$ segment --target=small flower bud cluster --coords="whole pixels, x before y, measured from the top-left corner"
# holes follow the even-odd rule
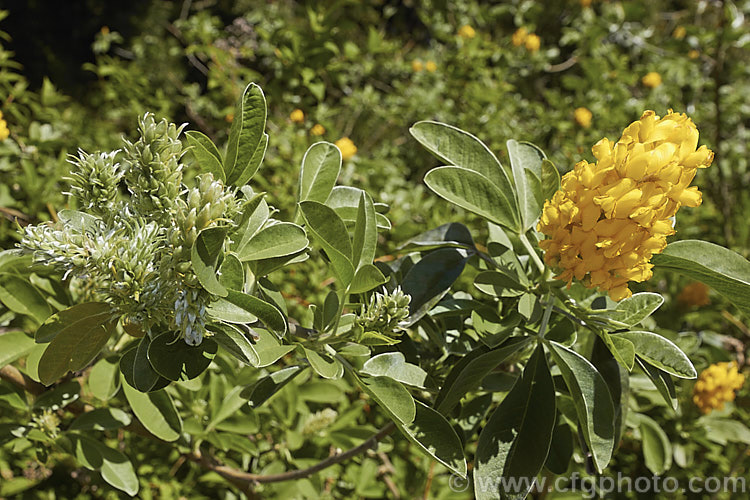
[[[87,212],[100,216],[107,215],[118,196],[118,186],[123,174],[115,159],[117,151],[107,153],[91,154],[79,150],[77,157],[71,155],[68,161],[75,167],[71,172],[70,177],[66,178],[71,184],[71,189],[69,194],[78,199],[80,207]]]
[[[82,151],[70,162],[75,166],[70,176],[71,194],[79,200],[82,212],[61,213],[59,222],[26,226],[21,246],[34,253],[35,261],[55,266],[77,283],[86,282],[86,298],[111,303],[114,317],[119,317],[136,331],[146,332],[158,324],[169,325],[191,345],[199,345],[205,332],[206,309],[212,298],[211,294],[203,289],[192,267],[191,256],[192,247],[201,231],[222,223],[229,224],[240,208],[234,190],[228,189],[210,173],[198,176],[195,188],[182,184],[182,165],[180,161],[185,149],[178,138],[182,128],[163,120],[157,123],[149,113],[139,121],[140,139],[134,143],[125,141],[121,169],[115,159],[119,153],[88,154]],[[131,196],[121,196],[119,185],[123,182]]]
[[[184,149],[179,137],[185,125],[179,127],[164,120],[157,123],[152,114],[147,113],[139,121],[140,139],[134,143],[125,140],[125,157],[123,164],[125,179],[132,194],[131,202],[136,213],[149,214],[167,219],[182,188],[182,172],[183,166],[180,162]]]
[[[330,408],[326,408],[322,410],[309,415],[307,417],[302,427],[301,433],[306,436],[315,435],[330,426],[335,421],[338,416],[338,412]]]
[[[372,331],[384,334],[390,334],[399,328],[399,323],[408,317],[409,313],[409,304],[411,300],[410,296],[403,293],[398,286],[393,292],[384,294],[376,293],[370,297],[370,302],[363,309],[357,317],[357,324],[363,328],[365,332]]]

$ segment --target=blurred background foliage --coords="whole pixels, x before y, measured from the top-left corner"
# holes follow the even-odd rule
[[[453,220],[468,223],[477,235],[486,235],[486,229],[425,190],[421,177],[437,163],[411,140],[407,130],[416,120],[441,120],[476,134],[504,161],[505,141],[512,138],[537,143],[564,173],[581,159],[593,159],[589,148],[603,136],[616,140],[624,127],[650,108],[662,116],[669,109],[690,114],[701,132],[701,141],[717,152],[714,166],[699,173],[696,182],[705,195],[702,207],[680,212],[677,238],[702,238],[750,256],[750,171],[748,149],[750,142],[750,1],[609,1],[587,0],[489,2],[434,0],[261,1],[257,0],[140,0],[132,2],[1,0],[0,10],[0,108],[10,136],[0,142],[0,243],[8,249],[18,241],[16,225],[48,220],[68,203],[61,180],[69,170],[65,157],[80,148],[90,151],[114,149],[123,135],[133,138],[137,117],[148,111],[206,133],[220,145],[225,141],[236,100],[247,82],[259,82],[268,98],[270,144],[257,189],[269,192],[269,202],[285,211],[294,206],[297,167],[310,143],[350,138],[357,152],[345,162],[341,182],[367,189],[376,201],[388,203],[393,229],[382,238],[379,256],[390,260],[401,242],[422,231]],[[665,473],[679,477],[747,474],[750,437],[747,387],[740,392],[737,403],[717,412],[728,428],[707,425],[691,401],[692,381],[677,387],[682,409],[672,413],[646,380],[634,384],[632,407],[658,421],[668,435],[641,437],[637,422],[625,436],[610,470],[628,475],[646,475],[659,451]],[[300,377],[259,413],[237,420],[255,440],[255,449],[242,451],[265,465],[264,473],[302,467],[328,455],[329,446],[345,448],[362,441],[381,421],[344,381],[306,383]],[[288,497],[409,497],[452,498],[447,478],[402,439],[392,437],[393,453],[367,455],[304,480],[265,486],[264,494]],[[715,362],[736,360],[744,367],[750,333],[742,316],[719,296],[682,291],[688,281],[659,274],[639,289],[663,292],[668,301],[654,318],[701,369]],[[22,450],[0,449],[0,498],[31,490],[35,498],[100,498],[102,479],[74,464]],[[137,463],[144,497],[234,498],[231,486],[136,436],[118,437]],[[184,389],[181,410],[199,420],[215,411],[212,387],[231,387],[253,375],[215,369],[200,390]],[[282,292],[302,311],[310,297],[318,297],[325,274],[312,263],[307,274],[290,274]],[[2,385],[3,421],[13,408],[13,392]],[[652,456],[647,471],[643,454]],[[467,425],[466,439],[477,429]]]

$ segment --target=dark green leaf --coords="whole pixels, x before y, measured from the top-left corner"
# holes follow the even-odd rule
[[[189,380],[197,377],[208,367],[215,356],[218,349],[216,342],[209,338],[204,338],[198,346],[190,346],[180,338],[176,339],[172,331],[157,336],[151,341],[148,347],[148,360],[155,370],[162,376],[172,381]],[[138,375],[134,374],[134,381]],[[135,369],[139,368],[136,363]]]
[[[164,390],[147,393],[142,393],[136,390],[123,380],[122,386],[127,400],[133,412],[146,429],[160,439],[171,442],[177,440],[182,430],[182,422],[171,398]]]
[[[301,366],[290,366],[275,372],[261,379],[255,384],[242,390],[240,395],[247,400],[252,407],[256,408],[260,406],[272,396],[280,390],[295,377],[304,371],[305,368]]]
[[[383,284],[387,282],[388,280],[377,267],[372,264],[365,264],[357,270],[347,292],[354,294],[363,293]]]
[[[76,329],[67,328],[57,334],[46,348],[39,362],[38,373],[40,380],[43,384],[48,385],[60,378],[69,371],[79,371],[88,365],[106,344],[115,329],[115,323],[107,322],[107,317],[98,319],[81,325]]]
[[[253,346],[247,338],[235,326],[224,324],[214,324],[209,327],[214,333],[212,338],[217,344],[243,363],[257,367],[260,363],[259,357]]]
[[[357,377],[361,387],[394,421],[409,424],[414,421],[416,414],[416,408],[414,400],[406,388],[400,383],[389,377],[381,376],[375,377],[361,378]]]
[[[194,271],[204,289],[212,294],[224,297],[228,294],[227,289],[219,282],[216,269],[228,231],[228,227],[212,227],[201,231],[193,245],[191,253],[192,265]]]
[[[421,248],[421,249],[451,246],[469,248],[474,248],[474,241],[468,228],[464,224],[454,222],[445,224],[420,234],[408,240],[397,248],[402,249]]]
[[[245,89],[242,96],[238,102],[230,132],[224,166],[228,185],[239,185],[235,182],[249,170],[253,170],[253,162],[258,160],[255,154],[263,139],[267,113],[265,98],[261,89],[258,85],[251,83]]]
[[[76,430],[84,431],[93,430],[105,430],[116,429],[124,427],[131,423],[131,418],[128,414],[121,410],[116,408],[99,408],[84,413],[77,417],[70,425],[69,430]]]
[[[340,361],[326,354],[322,354],[306,348],[303,348],[304,353],[314,371],[323,378],[332,379],[338,379],[343,376],[344,368]]]
[[[139,482],[132,464],[128,458],[120,452],[107,446],[96,440],[79,433],[71,433],[70,437],[76,440],[76,458],[85,466],[91,469],[99,470],[103,478],[107,483],[131,496],[135,496],[139,490]]]
[[[528,361],[521,376],[490,418],[480,434],[476,453],[474,475],[475,494],[477,499],[513,498],[523,499],[533,485],[533,481],[545,463],[549,450],[556,418],[555,389],[541,343]],[[508,482],[502,492],[498,486],[500,478],[506,478]],[[510,481],[515,479],[517,488],[512,488]]]
[[[101,359],[95,363],[87,379],[89,389],[94,396],[99,399],[105,401],[111,399],[116,394],[120,387],[120,378],[118,372],[118,363],[119,359],[116,357],[110,357]]]
[[[49,305],[42,294],[31,284],[26,280],[13,274],[5,273],[0,273],[0,301],[10,310],[18,314],[29,316],[37,322],[41,324],[49,317],[52,312]]]
[[[60,333],[70,330],[74,331],[91,328],[96,325],[104,323],[112,317],[112,307],[108,304],[101,302],[89,302],[75,305],[57,313],[48,318],[37,330],[35,334],[36,343],[45,343],[49,342]]]
[[[287,329],[287,323],[282,313],[273,305],[257,297],[233,290],[229,290],[227,296],[212,303],[208,309],[209,314],[217,319],[232,323],[251,323],[258,319],[266,326],[280,335],[285,334]]]
[[[353,266],[358,270],[365,266],[372,265],[375,255],[377,244],[377,229],[376,214],[372,200],[368,194],[363,191],[359,203],[358,212],[353,239]]]
[[[618,337],[625,338],[633,344],[637,355],[650,364],[677,377],[682,378],[692,379],[697,377],[697,373],[693,365],[689,359],[675,344],[658,334],[646,331],[633,331],[613,335]]]

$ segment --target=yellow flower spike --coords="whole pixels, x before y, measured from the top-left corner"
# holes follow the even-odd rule
[[[511,38],[512,44],[517,47],[518,47],[524,44],[528,35],[528,31],[523,27],[517,29],[514,33]]]
[[[320,124],[315,124],[310,131],[311,135],[316,136],[322,136],[325,132],[326,131],[324,127]]]
[[[687,32],[685,27],[683,26],[678,26],[673,30],[672,35],[672,37],[679,40],[683,39],[686,35]]]
[[[434,72],[437,70],[437,66],[435,62],[430,60],[425,63],[425,67],[426,71],[433,73]]]
[[[413,72],[421,72],[424,68],[424,67],[423,63],[419,60],[413,60],[411,64]]]
[[[468,39],[472,39],[476,36],[476,32],[472,26],[468,25],[463,25],[458,31],[458,36],[462,38]]]
[[[303,123],[305,119],[305,115],[303,111],[300,109],[296,109],[290,113],[290,120],[294,123]]]
[[[357,152],[357,148],[355,144],[347,137],[343,137],[334,143],[340,150],[342,155],[342,160],[347,160],[353,157]]]
[[[574,277],[588,287],[608,292],[614,301],[631,296],[628,281],[642,282],[652,277],[650,258],[665,249],[667,237],[675,233],[672,219],[680,206],[699,206],[702,200],[697,187],[689,187],[697,168],[709,167],[714,154],[704,146],[697,149],[697,128],[686,115],[670,112],[662,118],[647,110],[639,120],[628,126],[616,144],[604,138],[591,148],[597,163],[580,162],[561,179],[561,188],[545,204],[537,229],[548,237],[539,244],[545,252],[545,262],[559,271],[557,278],[570,283]]]
[[[700,56],[700,52],[697,50],[693,49],[688,52],[688,57],[693,60],[699,58]]]
[[[734,401],[735,397],[735,391],[739,390],[744,384],[744,375],[740,374],[736,362],[723,362],[713,364],[701,372],[698,380],[695,384],[693,390],[693,402],[705,415],[716,409],[723,409],[725,403]]]
[[[659,87],[662,83],[662,79],[661,75],[657,72],[650,72],[642,77],[641,81],[643,85],[650,88],[654,88]]]
[[[524,44],[527,50],[533,53],[538,51],[540,49],[541,41],[540,37],[537,35],[532,33],[527,36],[525,40]]]
[[[574,110],[574,119],[578,125],[584,128],[589,128],[591,125],[593,115],[591,111],[584,107],[579,107]]]

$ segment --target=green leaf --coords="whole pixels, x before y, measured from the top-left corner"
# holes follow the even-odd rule
[[[135,351],[135,357],[133,361],[133,372],[132,385],[138,390],[142,392],[149,392],[159,381],[161,377],[159,373],[154,369],[148,357],[149,348],[151,344],[151,340],[149,335],[145,335],[141,339]]]
[[[48,409],[55,411],[65,407],[71,403],[76,401],[80,398],[81,386],[77,381],[71,380],[56,386],[52,389],[44,392],[37,396],[34,401],[33,409]]]
[[[489,295],[497,297],[511,297],[521,295],[529,289],[523,285],[508,272],[503,272],[499,270],[489,270],[480,272],[474,279],[474,286],[479,290]]]
[[[682,378],[693,379],[697,377],[697,373],[693,365],[689,359],[675,344],[658,334],[646,331],[633,331],[617,334],[613,334],[612,337],[620,337],[629,340],[634,346],[637,355],[650,364],[677,377]]]
[[[488,220],[518,233],[521,225],[517,211],[517,207],[509,200],[507,192],[512,196],[512,191],[502,191],[487,178],[476,172],[458,167],[445,166],[435,168],[426,174],[424,181],[431,190],[448,201]]]
[[[230,132],[224,164],[227,184],[234,186],[241,175],[254,168],[253,162],[258,160],[255,156],[255,152],[261,144],[264,134],[267,113],[265,97],[261,89],[257,84],[251,83],[245,89],[242,96],[238,102]]]
[[[262,137],[249,162],[246,164],[244,169],[232,183],[236,186],[245,186],[257,172],[265,156],[267,149],[269,138],[268,133],[263,133]]]
[[[465,395],[479,388],[484,378],[513,354],[528,345],[530,338],[515,337],[510,339],[501,347],[487,352],[464,358],[465,362],[456,363],[446,377],[445,381],[435,400],[434,406],[440,413],[447,415]]]
[[[295,224],[287,222],[280,222],[266,227],[254,235],[242,248],[238,253],[239,261],[248,261],[266,259],[290,255],[301,251],[308,247],[308,242],[306,234],[303,228]]]
[[[511,194],[510,204],[513,213],[518,214],[518,210],[513,193],[513,187],[507,174],[493,153],[476,137],[460,129],[443,123],[428,121],[422,121],[413,125],[410,130],[411,135],[438,158],[452,165],[481,174],[498,188],[501,192]]]
[[[290,366],[275,372],[261,379],[255,384],[245,388],[241,391],[240,396],[248,400],[251,407],[257,408],[280,390],[294,378],[304,371],[306,367],[298,366]]]
[[[227,296],[212,303],[207,309],[209,314],[214,318],[231,323],[251,323],[258,319],[267,327],[283,337],[287,330],[287,323],[282,313],[273,305],[257,297],[229,289]]]
[[[319,142],[314,144],[308,149],[303,157],[299,182],[298,201],[315,201],[321,203],[325,203],[334,187],[340,172],[342,161],[341,153],[335,145],[327,142]]]
[[[238,216],[234,221],[236,225],[230,232],[232,242],[230,246],[231,250],[239,253],[247,243],[260,229],[266,222],[270,216],[270,210],[267,203],[264,199],[265,193],[258,193],[246,200],[244,202]]]
[[[394,421],[404,424],[410,424],[415,420],[416,412],[416,406],[414,400],[408,390],[400,383],[390,377],[382,376],[377,377],[357,378],[363,391],[369,395]]]
[[[121,410],[116,408],[99,408],[84,413],[78,416],[70,425],[69,430],[105,430],[116,429],[124,427],[131,423],[131,418],[128,414]]]
[[[416,248],[425,249],[450,246],[470,249],[475,247],[474,241],[468,228],[464,224],[454,222],[448,223],[422,233],[408,240],[397,248],[400,249],[409,249]]]
[[[342,377],[344,372],[344,368],[341,362],[334,358],[332,358],[328,355],[322,354],[306,348],[303,348],[305,355],[314,371],[323,378],[332,379],[338,379]]]
[[[638,415],[639,428],[641,435],[645,465],[654,475],[660,475],[665,472],[671,467],[672,461],[672,447],[669,438],[660,426],[651,418],[642,414]]]
[[[211,173],[214,177],[224,182],[226,178],[222,162],[221,154],[211,139],[204,134],[198,131],[188,131],[184,134],[190,147],[190,151],[199,166],[201,171]]]
[[[614,440],[615,450],[620,442],[622,434],[625,430],[625,425],[630,402],[629,391],[630,393],[630,376],[627,369],[622,366],[601,338],[595,338],[591,358],[592,363],[602,376],[609,389],[610,395],[612,398],[615,415],[614,425],[615,433]]]
[[[248,404],[246,398],[242,397],[241,394],[244,389],[243,387],[235,387],[227,393],[206,429],[206,432],[209,432],[218,426],[222,422],[234,415],[238,414],[242,415],[239,411],[242,407]]]
[[[520,211],[523,231],[531,227],[536,220],[540,216],[543,203],[541,182],[542,176],[542,164],[546,156],[538,147],[526,142],[518,142],[511,139],[506,143],[510,160]],[[530,182],[529,173],[531,174],[531,179],[536,179],[536,182]]]
[[[696,425],[705,430],[706,437],[711,441],[724,446],[730,443],[737,443],[750,444],[750,430],[741,421],[724,418],[719,418],[710,414],[697,420]]]
[[[559,421],[553,430],[552,439],[548,456],[545,462],[545,468],[556,475],[562,475],[567,471],[574,451],[573,442],[573,437],[569,424]]]
[[[357,270],[347,292],[354,294],[363,293],[383,284],[387,282],[388,280],[378,268],[372,264],[365,264]]]
[[[225,324],[214,324],[209,327],[214,333],[212,338],[217,344],[243,363],[256,367],[260,365],[260,359],[255,349],[248,339],[234,326]]]
[[[743,313],[750,316],[750,262],[737,253],[718,245],[704,241],[696,240],[683,240],[668,244],[663,253],[652,256],[652,263],[658,268],[668,269],[701,282],[713,288],[736,306]]]
[[[87,379],[89,389],[94,396],[103,401],[109,400],[116,394],[120,387],[120,381],[118,371],[118,363],[119,359],[116,357],[110,357],[101,359],[95,363]]]
[[[373,202],[369,195],[363,191],[359,203],[357,219],[355,225],[355,231],[353,237],[353,262],[355,269],[360,269],[365,266],[372,265],[375,256],[377,244],[377,227],[376,214]]]
[[[259,359],[258,367],[265,367],[274,363],[295,348],[293,345],[281,345],[277,337],[265,330],[257,330],[258,339],[254,345],[254,347]]]
[[[221,285],[228,289],[242,291],[245,283],[245,278],[244,267],[242,263],[234,254],[227,253],[220,267],[218,279]]]
[[[34,340],[21,331],[13,331],[0,334],[0,369],[19,358],[29,353],[33,348],[35,344]]]
[[[555,389],[541,343],[528,361],[522,375],[489,419],[480,434],[475,457],[474,482],[476,499],[510,498],[523,499],[531,488],[534,480],[544,464],[549,450],[556,418]],[[498,489],[500,478],[504,478],[508,481],[502,491]],[[511,481],[515,479],[517,488],[513,489]]]
[[[191,256],[192,266],[195,273],[204,289],[210,293],[223,297],[227,296],[228,291],[219,281],[216,271],[216,269],[228,231],[228,227],[211,227],[200,232],[193,245],[191,252]]]
[[[660,294],[648,292],[639,292],[619,302],[615,310],[608,312],[607,316],[616,321],[630,327],[636,325],[646,319],[652,314],[664,303],[664,299]]]
[[[466,478],[467,468],[462,442],[451,425],[441,414],[430,408],[420,401],[416,401],[416,412],[414,421],[409,424],[396,423],[398,427],[405,436],[426,454],[434,459],[462,478]]]
[[[576,411],[584,438],[591,451],[596,468],[600,472],[606,467],[610,460],[614,446],[614,420],[615,414],[612,399],[607,385],[601,375],[587,359],[574,351],[554,342],[549,342],[550,351],[559,368],[569,392],[575,403]]]
[[[411,296],[411,301],[409,305],[410,314],[405,323],[409,326],[415,323],[439,302],[462,273],[469,256],[465,250],[452,248],[440,248],[429,253],[409,269],[401,284],[402,289],[404,293]]]
[[[651,381],[668,406],[674,410],[676,410],[678,405],[674,384],[669,374],[653,366],[640,358],[641,357],[636,356],[636,362]]]
[[[406,362],[404,355],[400,352],[391,352],[377,355],[366,361],[360,371],[361,374],[372,376],[382,376],[389,377],[397,381],[414,387],[425,388],[428,375],[423,369],[416,365]]]
[[[79,328],[73,329],[67,328],[58,333],[48,345],[39,361],[38,372],[40,381],[45,385],[49,385],[70,371],[77,371],[82,369],[90,363],[106,344],[115,329],[115,322],[107,322],[108,317],[88,317],[97,319],[86,322],[79,322]]]
[[[609,335],[612,345],[617,351],[615,356],[618,360],[622,360],[624,365],[629,371],[632,370],[635,362],[635,346],[631,341],[623,337],[615,335]]]
[[[318,243],[322,246],[331,262],[336,277],[341,282],[342,288],[346,288],[351,282],[354,276],[353,253],[351,242],[345,224],[334,210],[325,205],[312,201],[305,201],[299,204],[306,223],[306,227]]]
[[[169,394],[163,390],[147,393],[140,392],[129,385],[123,375],[122,385],[125,396],[134,414],[147,430],[160,439],[170,442],[177,440],[182,432],[182,421]]]
[[[335,186],[324,204],[333,209],[344,222],[355,224],[357,220],[359,203],[364,190],[348,186]],[[376,212],[376,223],[378,228],[389,230],[391,227],[390,221],[381,213],[377,213],[379,208],[384,205],[376,203],[374,205]]]
[[[558,170],[550,160],[546,159],[542,163],[542,168],[541,185],[542,191],[541,206],[543,207],[545,201],[551,199],[556,191],[559,190],[561,178]]]
[[[59,334],[70,330],[74,331],[91,328],[93,325],[102,324],[112,317],[112,307],[108,304],[101,302],[89,302],[75,305],[57,313],[48,318],[37,330],[35,334],[35,339],[37,343],[45,343],[49,342]]]
[[[172,331],[157,336],[151,341],[148,347],[148,360],[155,370],[162,376],[173,381],[183,381],[195,378],[206,370],[215,356],[218,349],[216,342],[209,338],[205,338],[198,346],[190,346],[181,339],[176,339]]]
[[[18,314],[29,316],[37,322],[41,324],[49,317],[52,312],[49,305],[40,291],[26,280],[13,274],[5,273],[0,273],[0,301],[10,310]]]
[[[72,433],[68,435],[75,440],[76,458],[85,466],[91,469],[99,470],[104,480],[112,486],[134,497],[139,491],[139,483],[133,466],[129,459],[122,453],[105,445],[98,441],[78,433]]]

